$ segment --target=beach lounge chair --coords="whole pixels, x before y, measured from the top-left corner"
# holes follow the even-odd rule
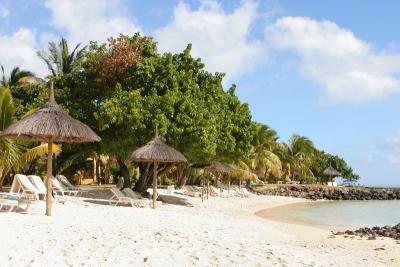
[[[47,188],[42,180],[39,176],[33,175],[27,175],[28,178],[36,188],[38,190],[39,194],[46,195],[47,193]]]
[[[240,191],[240,192],[243,198],[244,197],[250,197],[251,193],[245,188],[241,188]]]
[[[17,195],[18,194],[0,192],[0,211],[6,211],[8,212],[13,211],[24,212],[28,210],[30,206],[30,200],[28,199],[22,198]]]
[[[139,193],[135,192],[130,188],[125,188],[121,191],[125,194],[125,196],[132,198],[133,200],[137,205],[145,207],[146,206],[150,206],[151,202],[150,200],[142,197]],[[159,203],[161,203],[162,202],[156,201]]]
[[[214,187],[215,186],[210,186],[210,195],[216,197],[214,196],[218,196],[219,198],[220,194],[220,190]]]
[[[10,193],[18,194],[22,197],[26,197],[33,200],[39,200],[39,191],[32,183],[28,178],[27,176],[20,174],[16,174],[14,177],[12,185],[10,191]]]
[[[109,200],[109,204],[117,206],[119,204],[127,204],[132,206],[133,207],[144,207],[146,206],[143,201],[139,201],[139,199],[126,196],[120,189],[116,188],[110,188],[111,191],[113,195]]]
[[[72,184],[71,183],[64,175],[56,175],[56,179],[60,182],[61,185],[64,190],[64,191],[71,192],[79,192],[75,194],[86,192],[84,191]]]
[[[53,177],[52,178],[52,183],[53,191],[54,191],[56,195],[64,197],[67,195],[68,196],[77,196],[78,192],[77,190],[69,190],[63,187],[59,180]]]

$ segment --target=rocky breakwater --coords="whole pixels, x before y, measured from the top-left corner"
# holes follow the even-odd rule
[[[272,195],[283,196],[316,200],[320,199],[335,200],[400,200],[400,189],[388,188],[379,188],[357,187],[331,187],[319,185],[264,185],[260,186],[255,186],[251,187],[251,191],[255,194],[262,195]]]
[[[344,232],[338,232],[332,234],[336,235],[355,236],[364,237],[368,237],[369,240],[374,240],[378,237],[376,236],[392,238],[396,240],[400,240],[400,223],[394,226],[386,226],[380,227],[376,226],[371,228],[365,227],[354,231],[350,230],[348,230]]]

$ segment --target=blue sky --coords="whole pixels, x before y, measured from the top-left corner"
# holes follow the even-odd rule
[[[233,83],[238,85],[237,93],[241,100],[249,103],[254,119],[267,124],[277,130],[281,139],[286,142],[294,132],[311,138],[317,147],[331,153],[344,157],[362,178],[361,182],[369,185],[399,184],[400,160],[400,96],[400,30],[399,1],[311,1],[280,0],[252,1],[175,1],[153,0],[146,1],[112,0],[92,0],[82,1],[50,0],[44,1],[0,0],[0,62],[9,70],[16,65],[32,70],[42,76],[46,74],[46,68],[34,52],[45,48],[48,41],[58,40],[64,35],[71,43],[86,42],[93,40],[104,41],[107,37],[121,33],[132,34],[138,31],[144,34],[153,36],[158,41],[160,51],[182,51],[188,42],[193,43],[193,55],[203,58],[208,70],[226,72],[225,87]]]

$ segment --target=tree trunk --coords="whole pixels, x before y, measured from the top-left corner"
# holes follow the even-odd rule
[[[139,163],[139,169],[140,175],[138,180],[135,185],[133,190],[141,193],[145,193],[147,191],[149,183],[150,182],[153,180],[149,179],[151,175],[150,176],[149,170],[151,163]]]
[[[93,171],[92,169],[93,175],[92,174],[93,180],[94,185],[97,181],[96,173],[97,167],[97,163],[96,158],[97,157],[93,156]]]
[[[129,177],[129,171],[125,163],[122,159],[118,157],[117,160],[118,163],[120,167],[120,174],[124,179],[124,183],[123,188],[131,187],[131,183]]]
[[[4,180],[6,176],[7,175],[3,175],[5,174],[3,173],[4,171],[3,167],[0,167],[0,192],[2,189]]]
[[[101,172],[101,162],[99,158],[97,160],[96,176],[96,178],[98,182],[98,184],[100,184],[104,181],[102,181]]]
[[[177,178],[176,187],[179,189],[183,187],[186,183],[190,174],[191,170],[190,168],[184,167],[182,168],[178,168],[177,171]]]

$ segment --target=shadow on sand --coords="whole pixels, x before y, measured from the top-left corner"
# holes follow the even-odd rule
[[[93,189],[82,192],[81,196],[80,197],[84,198],[84,202],[101,205],[110,205],[108,199],[110,199],[113,195],[113,194],[110,189]],[[159,195],[158,199],[157,200],[162,202],[165,204],[177,205],[189,207],[193,207],[193,205],[184,198],[176,196],[170,195]],[[130,206],[128,205],[120,205],[123,206]]]

